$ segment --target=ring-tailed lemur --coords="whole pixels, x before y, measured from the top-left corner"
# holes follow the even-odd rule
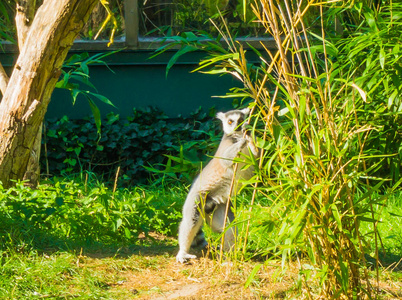
[[[179,235],[178,237],[180,249],[176,257],[177,262],[184,263],[189,259],[196,258],[196,256],[188,253],[191,246],[199,245],[206,246],[207,244],[202,231],[203,217],[214,232],[223,232],[224,228],[226,208],[230,190],[232,179],[234,172],[234,158],[241,152],[249,156],[249,147],[253,155],[257,156],[258,152],[250,136],[244,134],[244,120],[249,116],[249,108],[241,110],[233,110],[225,113],[219,112],[216,117],[222,121],[224,134],[217,151],[213,158],[196,178],[191,187],[183,207],[183,218],[179,228]],[[224,250],[228,252],[234,244],[236,235],[236,229],[232,227],[225,232],[224,239]],[[236,172],[235,185],[240,177],[246,180],[251,178],[253,174],[253,170],[251,167],[245,170],[239,165]],[[228,210],[228,223],[234,221],[234,215],[231,209]],[[234,187],[233,194],[238,188]]]

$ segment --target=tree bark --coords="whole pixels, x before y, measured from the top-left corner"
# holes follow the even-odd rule
[[[24,182],[25,180],[25,185],[35,188],[38,184],[40,177],[40,157],[41,147],[42,135],[43,121],[40,125],[38,130],[36,134],[36,137],[33,144],[32,149],[30,152],[28,163],[26,169],[26,171],[23,177]]]
[[[99,0],[44,0],[43,4],[39,7],[27,34],[0,106],[0,180],[5,187],[12,186],[12,180],[22,180],[25,173],[32,148],[39,129],[43,121],[51,95],[61,73],[60,68],[74,40],[87,21],[92,10]]]
[[[18,0],[16,6],[16,18],[15,16],[19,49],[21,53],[24,46],[28,33],[33,22],[34,17],[36,8],[36,0]],[[40,155],[42,135],[42,124],[41,124],[37,133],[30,155],[28,162],[26,171],[22,180],[26,181],[26,184],[32,187],[36,187],[39,180],[40,174]]]
[[[0,64],[0,92],[4,95],[8,85],[9,79],[9,78],[4,69],[1,63]],[[1,103],[1,98],[0,101]]]
[[[36,0],[18,0],[16,6],[16,24],[18,40],[18,45],[21,52],[23,47],[31,25],[32,25],[35,13]]]

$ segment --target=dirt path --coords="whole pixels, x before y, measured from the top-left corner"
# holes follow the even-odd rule
[[[188,297],[193,296],[199,294],[202,290],[206,288],[207,284],[196,283],[192,283],[194,284],[189,284],[182,286],[177,289],[176,290],[167,292],[162,295],[155,298],[154,297],[155,300],[176,299],[182,297]]]
[[[203,257],[198,253],[201,258],[192,261],[188,264],[180,264],[175,261],[176,246],[159,244],[126,251],[121,251],[117,254],[103,256],[104,253],[84,255],[80,258],[80,264],[85,268],[104,274],[105,282],[114,299],[138,299],[145,300],[186,299],[190,300],[207,299],[308,299],[295,288],[298,276],[298,269],[296,265],[288,265],[286,271],[282,271],[280,262],[270,262],[256,261],[240,262],[228,259],[222,263],[212,259]],[[402,282],[395,282],[395,280],[387,280],[385,272],[380,286],[382,299],[402,299]],[[258,269],[253,277],[249,278],[253,271]]]
[[[192,261],[189,265],[183,265],[176,262],[174,256],[160,255],[162,256],[140,256],[125,258],[124,267],[118,274],[110,277],[122,279],[117,282],[108,284],[121,299],[161,300],[170,299],[283,299],[287,294],[292,293],[293,279],[287,276],[279,280],[277,266],[269,266],[261,267],[249,285],[244,287],[248,277],[256,263],[228,263],[222,264],[207,258]],[[111,272],[116,272],[117,267],[109,268]]]

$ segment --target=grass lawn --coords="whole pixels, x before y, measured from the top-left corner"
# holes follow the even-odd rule
[[[299,289],[298,261],[291,261],[282,272],[281,261],[263,259],[261,255],[253,256],[254,253],[260,253],[271,232],[264,231],[264,227],[258,227],[258,217],[251,232],[247,255],[236,259],[231,255],[220,260],[216,258],[216,253],[198,253],[201,258],[184,265],[175,262],[175,255],[178,250],[175,236],[181,216],[180,211],[186,194],[182,187],[160,188],[153,187],[137,188],[113,191],[102,184],[87,185],[76,181],[55,181],[41,184],[38,190],[34,191],[20,185],[12,190],[0,190],[0,258],[0,299],[205,299],[278,299],[303,298],[303,288]],[[388,207],[382,208],[382,218],[379,227],[384,248],[379,254],[381,259],[379,293],[380,299],[396,299],[402,296],[402,229],[400,225],[402,212],[402,198],[395,194],[388,202]],[[372,284],[376,286],[376,272],[372,268],[369,273]],[[240,217],[249,208],[242,203],[238,208]],[[372,229],[362,223],[362,234],[369,234]],[[368,238],[369,243],[374,243],[374,238]],[[256,208],[255,213],[264,212]]]
[[[260,268],[257,274],[247,288],[243,287],[256,262],[227,262],[220,264],[208,258],[202,258],[187,265],[177,264],[174,256],[177,250],[174,241],[170,238],[153,235],[154,241],[148,245],[123,248],[116,251],[109,249],[92,249],[78,253],[62,251],[51,253],[43,253],[39,254],[34,252],[4,256],[1,271],[2,281],[0,285],[0,299],[40,299],[44,298],[59,299],[67,299],[71,298],[86,299],[173,299],[181,297],[189,297],[189,299],[256,299],[268,297],[282,297],[294,294],[293,277],[296,273],[282,277],[279,276],[280,265],[266,265]]]

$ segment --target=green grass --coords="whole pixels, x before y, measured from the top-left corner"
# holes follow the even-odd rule
[[[186,195],[186,189],[181,186],[152,186],[113,190],[98,182],[86,183],[76,180],[61,180],[56,178],[40,185],[36,191],[19,184],[10,190],[0,189],[0,299],[67,299],[71,298],[86,299],[130,299],[135,291],[115,289],[120,283],[128,280],[127,272],[155,272],[169,261],[173,263],[177,248],[176,235],[181,216],[181,208]],[[246,194],[239,197],[238,222],[241,237],[245,230],[246,220],[251,219],[251,229],[245,258],[252,263],[261,263],[260,257],[254,257],[263,253],[277,233],[279,229],[274,226],[275,214],[263,199],[258,198],[252,213],[248,212],[247,200],[250,196]],[[402,228],[400,224],[402,220],[402,193],[389,196],[387,207],[375,206],[375,212],[381,212],[381,221],[378,226],[382,239],[384,249],[380,256],[385,267],[390,266],[389,272],[402,256]],[[362,230],[374,250],[374,237],[370,233],[373,229],[363,223]],[[400,272],[392,272],[387,275],[395,280],[401,280]],[[240,246],[237,258],[241,257]],[[215,234],[213,239],[220,241]],[[394,271],[400,270],[400,264]]]
[[[181,215],[180,211],[184,197],[183,191],[175,187],[168,189],[147,188],[119,189],[114,192],[103,184],[97,183],[86,184],[73,180],[61,180],[56,179],[41,184],[36,191],[19,184],[14,188],[7,190],[0,188],[0,299],[38,299],[43,298],[62,299],[72,297],[82,299],[115,299],[110,292],[110,283],[119,282],[118,275],[91,267],[83,267],[80,262],[82,255],[108,257],[109,264],[116,267],[117,257],[126,252],[133,254],[146,253],[156,247],[159,252],[165,249],[173,250],[172,240],[160,242],[152,237],[152,233],[156,232],[160,235],[175,235]]]
[[[121,255],[104,249],[100,260],[97,258],[98,252],[89,252],[84,255],[66,252],[57,252],[49,254],[33,251],[22,253],[2,253],[2,260],[0,270],[0,299],[39,299],[43,298],[60,299],[76,298],[81,299],[121,299],[113,287],[122,283],[128,279],[125,273],[126,269],[132,269],[132,272],[143,272],[148,269],[157,269],[161,263],[161,257],[147,257],[132,253],[131,256]],[[130,291],[126,291],[125,299],[130,295]]]
[[[52,254],[51,256],[36,253],[34,250],[23,254],[19,253],[11,253],[7,255],[3,252],[1,271],[1,281],[0,294],[2,299],[30,299],[43,295],[66,295],[70,294],[67,286],[80,282],[82,275],[77,278],[76,276],[79,272],[73,263],[76,259],[73,254],[65,253]]]
[[[380,204],[373,207],[376,216],[378,216],[379,221],[377,227],[381,238],[378,240],[379,254],[380,259],[385,266],[396,262],[395,260],[402,257],[402,226],[400,225],[402,221],[402,193],[399,192],[391,195],[387,198],[383,199]],[[369,253],[371,257],[375,257],[375,238],[373,233],[374,227],[373,223],[368,223],[362,222],[361,227],[362,234],[365,234],[367,241],[370,243],[372,251]],[[402,264],[398,267],[402,270]]]
[[[141,234],[147,235],[150,231],[166,235],[172,235],[176,233],[181,214],[181,209],[184,197],[184,192],[176,187],[169,189],[145,188],[121,189],[113,190],[100,183],[88,184],[72,180],[60,182],[57,178],[52,181],[39,185],[37,191],[23,186],[20,182],[15,188],[7,190],[0,188],[0,217],[2,221],[0,227],[0,243],[17,249],[22,249],[28,245],[36,249],[59,248],[76,246],[101,245],[124,245],[136,242]]]
[[[388,206],[384,208],[384,212],[381,217],[379,225],[378,224],[379,231],[382,235],[382,239],[385,250],[386,250],[392,254],[402,257],[402,225],[401,227],[402,219],[402,193],[391,195],[391,196],[388,202]]]

